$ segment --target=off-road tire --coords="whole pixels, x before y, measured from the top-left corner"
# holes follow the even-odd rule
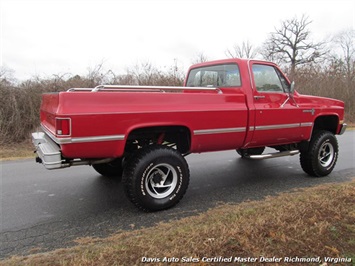
[[[130,201],[143,211],[158,211],[172,207],[178,203],[183,197],[186,192],[189,182],[189,170],[188,165],[185,159],[177,150],[163,145],[151,145],[136,152],[127,163],[124,168],[122,181],[123,181],[125,192]]]
[[[117,159],[109,163],[97,164],[93,164],[92,166],[97,172],[103,176],[113,178],[116,180],[120,181],[122,178],[123,168],[122,161],[121,159]]]
[[[336,138],[334,134],[328,131],[321,130],[323,131],[316,131],[312,137],[307,151],[301,152],[300,157],[300,163],[303,170],[309,175],[313,177],[322,177],[330,174],[335,167],[338,155],[338,143]]]

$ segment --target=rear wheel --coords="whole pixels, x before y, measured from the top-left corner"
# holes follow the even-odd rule
[[[189,171],[187,163],[183,156],[179,152],[172,148],[160,145],[152,145],[137,151],[127,163],[123,173],[123,180],[125,191],[131,202],[144,211],[156,211],[169,208],[177,204],[183,197],[187,189],[189,182]]]
[[[311,176],[318,177],[326,176],[331,173],[335,166],[337,160],[338,154],[338,145],[337,140],[333,133],[327,131],[321,130],[323,131],[318,131],[313,135],[307,151],[301,152],[300,156],[300,160],[301,166],[304,171]]]

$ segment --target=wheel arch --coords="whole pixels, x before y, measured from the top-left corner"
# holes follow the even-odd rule
[[[132,141],[139,140],[148,140],[154,143],[162,144],[164,142],[170,143],[176,145],[177,149],[180,153],[185,154],[189,152],[191,147],[191,130],[187,126],[179,125],[163,125],[151,126],[147,125],[145,126],[143,125],[138,127],[133,128],[128,132],[126,141],[125,150],[127,151],[128,146]]]
[[[334,133],[332,134],[336,134],[339,123],[339,117],[336,115],[333,114],[329,115],[325,115],[319,116],[315,119],[313,127],[313,133],[320,130],[324,130]]]

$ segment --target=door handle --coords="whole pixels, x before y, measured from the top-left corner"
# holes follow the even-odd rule
[[[264,96],[254,96],[254,99],[258,100],[259,99],[264,99],[266,97]]]

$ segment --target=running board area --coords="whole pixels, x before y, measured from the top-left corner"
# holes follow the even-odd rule
[[[246,158],[255,160],[268,159],[273,158],[286,156],[290,156],[299,154],[299,150],[292,150],[290,151],[286,151],[274,153],[263,154],[259,155],[248,155],[244,157]]]

